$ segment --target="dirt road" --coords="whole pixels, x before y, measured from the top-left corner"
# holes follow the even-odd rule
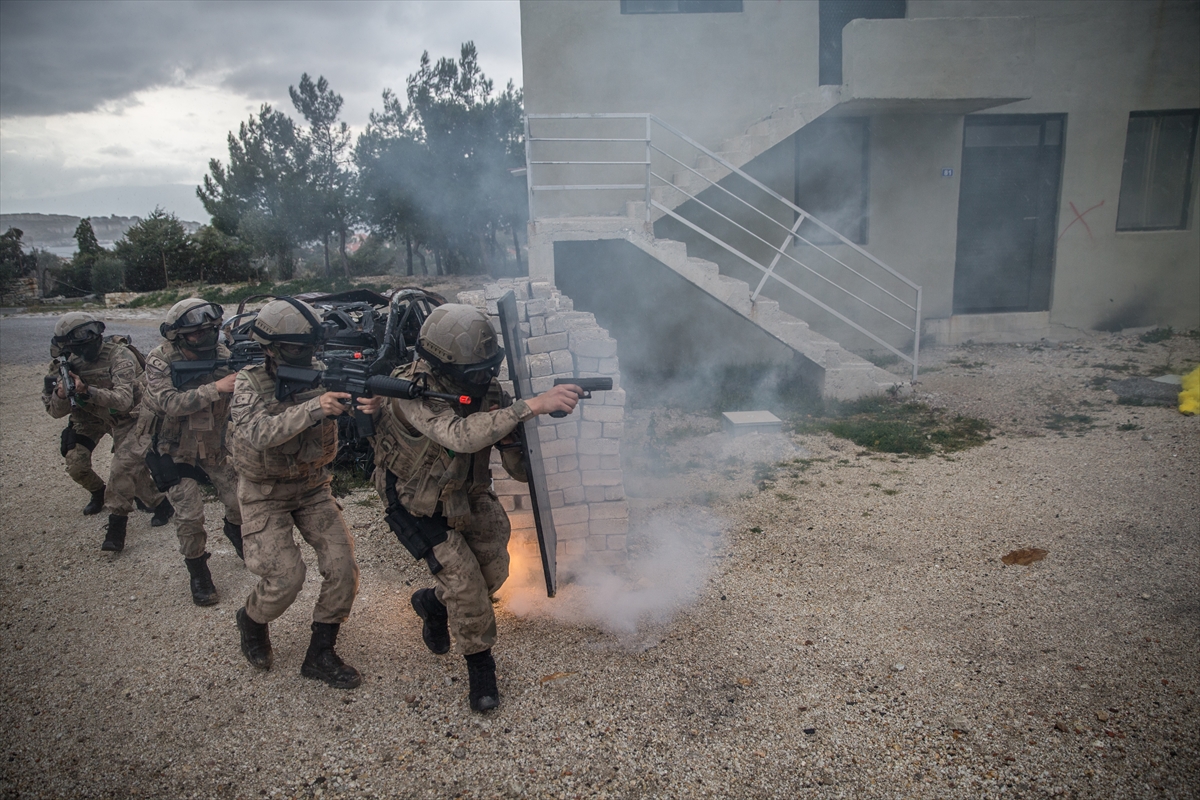
[[[0,797],[930,797],[1193,797],[1200,782],[1200,478],[1200,421],[1167,408],[1120,406],[1096,379],[1200,361],[1200,340],[1180,336],[1159,345],[1113,335],[1075,345],[931,350],[916,397],[995,424],[992,442],[948,457],[906,458],[873,454],[828,435],[789,436],[768,462],[728,451],[712,418],[676,419],[689,433],[652,443],[669,452],[650,481],[636,475],[649,410],[634,410],[623,445],[633,516],[630,571],[617,580],[588,575],[548,602],[515,575],[499,606],[501,708],[486,717],[468,711],[462,658],[425,651],[407,597],[430,580],[382,526],[379,502],[363,491],[345,499],[362,569],[361,591],[338,650],[366,676],[361,689],[339,693],[298,676],[319,576],[310,558],[306,590],[272,629],[277,661],[269,673],[257,674],[241,658],[232,616],[254,581],[218,533],[220,513],[210,505],[211,565],[222,603],[209,609],[193,607],[171,529],[151,529],[144,514],[131,522],[127,549],[117,556],[99,551],[103,520],[78,514],[87,497],[63,472],[57,450],[59,423],[46,417],[37,398],[41,368],[5,360],[0,369],[0,605],[3,621]],[[1026,546],[1049,552],[1030,566],[1005,566],[1000,557]]]

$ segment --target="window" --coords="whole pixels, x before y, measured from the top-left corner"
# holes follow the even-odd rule
[[[1136,231],[1185,229],[1187,225],[1198,119],[1200,114],[1197,110],[1178,111],[1132,112],[1129,119],[1117,218],[1117,231]]]
[[[845,117],[814,121],[795,134],[795,204],[854,243],[865,244],[867,240],[868,202],[868,118]],[[812,244],[830,244],[840,242],[818,226],[806,220],[797,233]]]
[[[682,13],[740,13],[743,9],[743,0],[621,0],[620,14],[659,14]]]
[[[906,14],[906,0],[819,0],[819,84],[824,85],[841,85],[843,81],[842,72],[842,29],[851,21],[858,18],[881,19],[904,18]]]

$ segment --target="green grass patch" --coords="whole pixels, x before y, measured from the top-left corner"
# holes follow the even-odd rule
[[[1138,337],[1140,341],[1147,344],[1160,343],[1169,339],[1174,335],[1174,329],[1170,326],[1153,329],[1142,334]]]
[[[1046,418],[1045,424],[1048,429],[1064,435],[1073,432],[1080,435],[1095,427],[1095,418],[1087,414],[1077,413],[1067,415],[1056,412]]]
[[[869,451],[894,454],[923,456],[938,453],[954,452],[980,445],[991,439],[991,425],[983,419],[954,415],[918,402],[905,402],[880,394],[855,401],[827,404],[824,415],[816,416],[810,415],[795,427],[801,432],[828,432],[851,441]]]
[[[349,468],[338,467],[331,471],[332,479],[330,488],[334,497],[344,497],[359,489],[374,487],[373,483],[362,474],[360,470]]]

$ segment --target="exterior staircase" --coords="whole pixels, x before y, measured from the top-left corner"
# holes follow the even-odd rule
[[[760,293],[769,280],[780,283],[911,364],[915,380],[919,345],[921,288],[739,169],[840,103],[840,87],[826,86],[798,95],[723,143],[715,153],[651,115],[623,114],[568,115],[527,115],[526,138],[530,206],[529,245],[530,276],[554,281],[553,242],[607,239],[625,239],[819,367],[822,397],[845,400],[886,391],[909,382],[876,366],[781,309],[779,302]],[[768,267],[677,213],[689,201],[711,211],[701,194],[729,191],[719,183],[735,172],[782,208],[774,208],[774,217],[739,197],[749,215],[762,215],[754,224],[770,229],[769,240],[727,216],[727,221],[776,254]],[[782,274],[781,261],[808,270],[817,284],[821,281],[834,285],[863,307],[902,327],[901,335],[911,336],[911,351],[907,353]],[[654,223],[668,215],[763,273],[757,286],[721,273],[717,262],[689,256],[685,242],[655,237]],[[794,241],[812,245],[796,233],[805,220],[847,245],[835,254],[816,246],[804,250],[818,252],[855,276],[854,292],[838,285],[797,259],[789,250]],[[556,205],[560,217],[541,213],[540,192],[574,192],[574,196]],[[620,124],[643,125],[644,138],[613,132]],[[794,215],[798,221],[790,230],[776,219]],[[869,283],[870,300],[854,294]],[[900,290],[889,287],[884,279],[903,282]],[[853,266],[842,261],[852,256],[863,262]],[[584,125],[584,134],[570,131],[574,124]],[[873,270],[889,273],[881,278],[866,274]],[[898,296],[911,289],[913,302]],[[886,305],[899,300],[899,312]]]

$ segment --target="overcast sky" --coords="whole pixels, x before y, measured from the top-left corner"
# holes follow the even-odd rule
[[[266,101],[298,118],[286,91],[305,73],[325,76],[333,89],[344,97],[343,118],[359,131],[388,86],[403,96],[406,76],[415,71],[423,49],[433,58],[458,55],[462,42],[475,41],[483,70],[500,89],[509,80],[522,86],[518,0],[405,0],[398,2],[230,2],[200,1],[0,0],[0,212],[62,213],[83,216],[116,214],[146,216],[157,204],[187,220],[208,221],[194,193],[211,157],[227,160],[226,135]]]

